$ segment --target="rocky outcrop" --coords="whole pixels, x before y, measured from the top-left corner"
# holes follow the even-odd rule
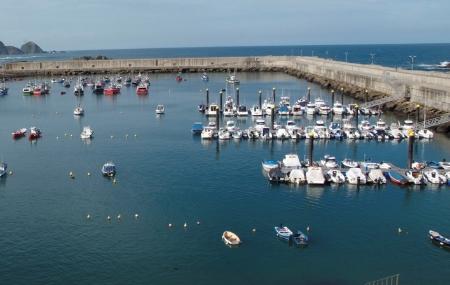
[[[8,53],[6,54],[11,55],[23,54],[24,52],[20,49],[16,48],[18,47],[10,46],[6,46],[7,51]]]
[[[2,55],[9,54],[7,49],[5,45],[4,46],[3,42],[0,41],[0,55]]]
[[[28,42],[22,45],[20,49],[26,54],[33,54],[44,53],[44,51],[35,43],[31,41]]]

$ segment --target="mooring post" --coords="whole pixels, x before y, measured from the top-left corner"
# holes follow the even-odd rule
[[[271,108],[271,127],[273,131],[274,128],[275,112],[275,108]]]
[[[356,129],[358,129],[358,125],[359,113],[359,107],[357,104],[355,107],[355,122],[356,120],[355,125]]]
[[[237,107],[241,106],[240,105],[239,101],[240,103],[239,96],[239,89],[237,86],[236,91],[236,97]]]
[[[407,164],[408,169],[410,169],[412,168],[413,158],[414,142],[415,140],[415,135],[413,131],[411,129],[408,134],[408,166]]]
[[[368,91],[366,88],[365,93],[365,103],[367,103],[368,99]]]
[[[219,116],[220,118],[220,111],[219,108],[216,112],[216,130],[219,131],[219,127],[220,121]]]
[[[335,95],[335,91],[333,90],[331,90],[331,96],[332,94],[331,101],[331,107],[333,107],[334,103]]]
[[[307,100],[309,104],[310,101],[311,93],[311,89],[309,86],[307,89],[308,93],[307,91]]]
[[[309,144],[310,142],[309,149],[309,166],[313,166],[313,157],[314,141],[314,136],[312,135],[310,135],[310,137]]]
[[[262,91],[261,90],[257,93],[259,93],[259,107],[261,111],[262,109]]]
[[[274,86],[272,90],[273,100],[274,105],[276,101],[275,102],[276,98],[276,89]]]
[[[341,104],[344,105],[344,89],[345,88],[341,87]]]
[[[220,91],[220,99],[219,112],[222,113],[223,107],[223,93],[224,92]]]
[[[416,125],[418,124],[420,116],[420,105],[416,105]]]
[[[206,106],[208,109],[209,105],[209,89],[206,89]]]

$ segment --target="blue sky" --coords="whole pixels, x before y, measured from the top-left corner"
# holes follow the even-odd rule
[[[46,50],[108,49],[123,48],[213,46],[316,44],[410,43],[423,43],[450,42],[450,0],[242,0],[130,0],[0,0],[0,40],[6,44],[19,46],[26,41],[33,40]]]

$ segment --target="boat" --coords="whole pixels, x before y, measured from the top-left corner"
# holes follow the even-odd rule
[[[0,83],[0,96],[3,96],[8,94],[8,87],[7,89],[6,84],[4,81]]]
[[[274,227],[276,234],[276,236],[280,238],[285,240],[289,240],[289,239],[293,234],[293,233],[288,227],[280,225],[280,227],[276,226]]]
[[[426,180],[422,173],[418,171],[410,170],[408,170],[405,172],[405,176],[409,183],[416,185],[422,185],[426,184]]]
[[[283,168],[288,170],[297,169],[301,168],[301,163],[297,154],[286,154],[283,159],[281,163]]]
[[[120,93],[120,89],[118,85],[112,84],[111,84],[106,88],[104,89],[103,94],[106,95],[116,95]]]
[[[263,114],[263,113],[261,109],[258,105],[255,105],[251,107],[250,112],[252,116],[262,116]]]
[[[302,232],[303,231],[298,230],[296,234],[291,235],[290,240],[298,246],[304,246],[308,245],[308,243],[309,239],[307,235]]]
[[[232,246],[236,246],[242,243],[239,237],[234,233],[230,231],[224,231],[223,235],[222,236],[222,240],[224,241],[225,245]]]
[[[207,108],[205,104],[199,104],[197,110],[201,113],[205,113],[206,109]]]
[[[328,115],[330,114],[332,110],[331,109],[328,105],[324,104],[326,105],[322,105],[319,107],[319,111],[318,111],[320,115]]]
[[[450,239],[443,236],[438,232],[431,230],[429,230],[429,236],[432,241],[437,243],[441,246],[446,247],[450,247]]]
[[[347,159],[342,160],[341,163],[342,166],[348,168],[355,168],[359,167],[359,163],[353,160],[349,159],[345,158]]]
[[[230,75],[226,78],[226,82],[230,84],[239,84],[240,82],[237,78],[235,74],[231,75]]]
[[[209,75],[208,77],[207,73],[204,72],[201,76],[202,81],[206,81],[205,82],[209,81]]]
[[[375,162],[372,162],[368,160],[364,161],[363,161],[359,163],[361,168],[362,168],[366,171],[369,171],[371,169],[376,169],[380,168],[380,164]]]
[[[334,156],[326,155],[325,154],[324,159],[323,158],[320,162],[320,165],[325,167],[328,168],[336,168],[338,167],[338,163],[336,162],[336,158]]]
[[[276,129],[275,135],[277,139],[281,139],[282,140],[290,138],[290,135],[286,128],[282,127],[278,127],[280,128]]]
[[[195,135],[200,135],[202,133],[203,129],[203,124],[200,122],[196,122],[192,125],[191,132]]]
[[[263,160],[262,163],[262,167],[264,171],[269,172],[271,170],[279,167],[279,162],[274,160]]]
[[[80,116],[84,115],[84,109],[81,107],[79,106],[75,108],[73,112],[74,115],[76,116]]]
[[[434,133],[431,131],[427,129],[421,129],[417,131],[417,136],[418,134],[419,138],[428,139],[432,139],[434,137]]]
[[[33,95],[38,96],[42,95],[42,88],[41,90],[40,86],[35,86],[33,90]]]
[[[287,106],[286,105],[282,105],[278,110],[278,114],[281,116],[287,116],[291,113],[290,112]]]
[[[401,174],[395,171],[391,171],[393,170],[387,172],[387,175],[391,182],[398,185],[405,185],[409,183],[409,181]]]
[[[411,166],[412,169],[415,170],[420,170],[424,169],[427,165],[427,163],[425,162],[413,162]]]
[[[441,169],[441,164],[440,166],[439,162],[433,161],[429,161],[428,163],[427,161],[427,166],[434,169]]]
[[[112,177],[116,175],[116,167],[114,163],[110,161],[108,162],[106,162],[102,167],[101,171],[103,175],[108,177]]]
[[[201,138],[204,139],[212,139],[213,137],[215,132],[214,131],[212,128],[204,128],[201,133]]]
[[[331,169],[326,172],[325,177],[327,181],[328,182],[338,184],[344,183],[346,180],[344,174],[339,170],[335,169]]]
[[[176,81],[178,82],[182,82],[183,80],[182,76],[180,75],[182,74],[178,74],[176,77]]]
[[[158,105],[157,104],[156,111],[155,109],[156,114],[160,115],[165,113],[165,109],[164,105],[160,105],[162,104]]]
[[[240,116],[248,116],[248,111],[246,106],[244,105],[240,105],[237,110],[237,115]]]
[[[439,161],[439,165],[442,169],[446,170],[450,170],[450,162],[445,161],[441,161],[440,163]]]
[[[19,129],[12,133],[13,140],[14,139],[18,139],[25,136],[27,131],[27,129],[26,128],[23,128]]]
[[[22,89],[23,95],[32,95],[33,93],[33,88],[31,86],[27,86]]]
[[[41,133],[40,129],[39,129],[35,127],[31,127],[30,130],[29,139],[31,140],[35,140],[41,137]]]
[[[345,109],[341,103],[337,102],[333,105],[332,112],[336,115],[341,115],[345,113]]]
[[[349,184],[356,184],[354,185],[366,184],[367,182],[366,176],[365,176],[360,168],[352,167],[354,168],[349,168],[346,173],[346,177]]]
[[[94,86],[93,92],[95,93],[93,94],[103,94],[104,90],[104,82],[100,81],[97,81]]]
[[[313,185],[321,185],[325,184],[325,177],[323,173],[323,171],[321,167],[311,166],[307,168],[306,175],[306,179],[308,184]]]
[[[77,84],[74,87],[74,95],[76,96],[80,96],[84,95],[84,89],[83,84],[82,86],[80,79]]]
[[[316,112],[316,107],[314,103],[308,103],[306,106],[306,114],[309,115],[314,115]]]
[[[93,133],[94,133],[92,129],[88,126],[84,126],[82,131],[80,135],[81,139],[89,139],[93,137]]]
[[[304,111],[304,110],[301,105],[296,103],[292,107],[291,114],[294,116],[299,116],[303,115]]]
[[[440,62],[437,66],[440,68],[450,68],[450,61],[442,61],[444,62]]]
[[[220,129],[218,133],[218,136],[219,140],[227,140],[231,139],[231,134],[228,130],[224,129]]]
[[[0,177],[2,177],[7,174],[7,164],[5,162],[1,162],[0,165]]]
[[[384,175],[382,170],[380,169],[370,169],[367,175],[367,178],[368,182],[376,184],[386,184],[387,181],[385,176]]]
[[[289,177],[289,182],[296,184],[301,184],[306,182],[306,178],[304,170],[301,168],[297,168],[299,169],[293,169],[289,172],[288,179]]]
[[[219,107],[218,105],[213,103],[214,104],[210,104],[205,112],[205,115],[208,116],[215,116],[217,115],[219,111]]]
[[[320,98],[316,98],[314,102],[315,107],[318,111],[319,109],[319,108],[326,105],[325,101],[322,98],[318,97]]]
[[[233,107],[229,106],[225,106],[223,111],[223,115],[226,117],[233,117],[235,115],[235,111],[234,111]]]
[[[431,169],[431,170],[424,171],[423,174],[424,176],[427,180],[429,182],[432,184],[438,184],[440,185],[445,184],[447,183],[447,179],[446,176],[442,175],[435,169]]]
[[[139,95],[148,95],[148,87],[147,83],[140,83],[136,88],[136,94]]]
[[[234,121],[230,120],[229,119],[226,123],[226,130],[230,132],[234,132],[237,128]]]
[[[379,119],[376,123],[376,125],[374,127],[375,130],[378,130],[385,131],[387,127],[385,122],[383,120]]]

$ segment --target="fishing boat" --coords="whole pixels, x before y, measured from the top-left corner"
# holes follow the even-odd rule
[[[340,170],[335,169],[331,169],[326,172],[325,177],[327,181],[327,182],[331,183],[340,184],[345,182],[346,181],[345,176]]]
[[[421,172],[412,170],[409,170],[405,172],[405,176],[409,183],[416,185],[422,185],[426,184],[427,181]]]
[[[407,179],[401,174],[395,171],[391,171],[393,170],[389,171],[388,170],[387,175],[388,177],[392,183],[403,186],[403,185],[407,185],[409,183]]]
[[[141,83],[137,86],[136,90],[136,94],[139,95],[148,95],[148,85],[145,83]]]
[[[81,139],[89,139],[93,137],[93,133],[94,133],[92,129],[88,126],[84,126],[82,131],[80,135]]]
[[[196,122],[192,125],[191,132],[195,135],[200,135],[202,133],[203,129],[203,124],[200,122]]]
[[[347,172],[346,173],[346,177],[349,184],[359,185],[368,183],[366,177],[360,168],[349,168]]]
[[[368,182],[375,184],[386,184],[387,181],[385,176],[384,175],[382,170],[380,169],[370,169],[368,173],[367,174],[367,178]]]
[[[424,171],[423,174],[424,176],[427,180],[429,182],[432,184],[436,184],[440,185],[448,183],[447,182],[447,178],[443,175],[441,175],[436,169],[432,169],[430,170]]]
[[[299,169],[292,169],[289,173],[289,177],[288,175],[289,181],[290,182],[296,184],[302,184],[306,182],[306,178],[304,170],[301,168],[297,168]]]
[[[289,239],[293,234],[293,233],[288,227],[279,225],[281,226],[280,227],[276,226],[275,225],[274,229],[276,233],[276,236],[280,238],[285,240],[289,240]]]
[[[156,114],[160,115],[165,113],[165,109],[164,105],[160,105],[162,104],[158,105],[157,104],[156,111],[155,109]]]
[[[443,236],[438,232],[431,230],[429,230],[429,238],[434,242],[435,242],[441,246],[446,247],[450,247],[450,239]]]
[[[110,161],[108,162],[106,162],[102,167],[101,171],[103,175],[108,177],[112,177],[116,175],[116,167],[114,163]]]
[[[2,177],[7,174],[7,164],[5,162],[1,162],[0,165],[0,177]]]
[[[234,233],[230,231],[224,231],[223,236],[222,234],[222,239],[225,244],[225,245],[232,246],[236,246],[242,243],[239,237]]]
[[[116,95],[120,93],[120,88],[115,84],[111,84],[106,88],[104,89],[103,94],[106,95]]]
[[[336,168],[338,167],[338,163],[336,162],[336,158],[334,156],[326,155],[323,157],[325,158],[320,161],[320,165],[321,165],[328,168]]]
[[[80,106],[79,106],[75,108],[73,112],[74,115],[76,116],[80,116],[84,115],[84,109]]]
[[[40,129],[39,129],[35,127],[31,127],[30,130],[29,139],[31,140],[35,140],[41,137],[41,133]]]
[[[349,159],[345,158],[347,159],[342,160],[341,163],[342,166],[348,168],[355,168],[359,167],[359,163],[353,160]]]
[[[311,166],[307,168],[306,175],[306,179],[308,184],[313,185],[321,185],[325,184],[325,177],[323,173],[323,171],[321,167]]]
[[[26,134],[27,130],[26,128],[23,128],[19,129],[12,133],[13,140],[14,139],[18,139],[24,137]]]

